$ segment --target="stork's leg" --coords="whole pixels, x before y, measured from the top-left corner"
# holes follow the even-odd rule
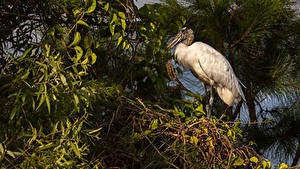
[[[204,98],[208,100],[207,98],[208,98],[207,90],[207,86],[204,84],[203,83],[204,89],[205,94],[204,92]],[[210,109],[209,111],[209,106],[208,101],[206,102],[205,100],[206,104],[206,109],[208,120],[210,115],[209,114]]]
[[[211,112],[213,103],[213,87],[211,84],[210,89],[210,94],[209,105],[206,105],[207,113],[207,118],[210,119]]]

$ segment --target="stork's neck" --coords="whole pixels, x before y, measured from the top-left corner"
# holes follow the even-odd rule
[[[175,51],[175,56],[177,60],[181,65],[187,69],[191,68],[190,67],[190,65],[189,60],[190,60],[188,56],[188,48],[189,46],[182,42],[178,44],[177,45]]]
[[[180,43],[182,43],[186,45],[186,46],[190,46],[192,43],[193,39],[188,38],[188,39],[185,40]]]

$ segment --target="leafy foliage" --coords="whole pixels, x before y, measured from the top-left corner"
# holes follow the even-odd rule
[[[200,168],[271,167],[270,163],[254,151],[251,144],[241,142],[243,135],[238,122],[234,123],[215,117],[209,122],[205,117],[202,98],[193,101],[183,99],[178,87],[170,85],[166,63],[171,57],[165,46],[171,34],[186,24],[195,24],[193,17],[195,13],[174,1],[168,1],[170,5],[153,4],[137,9],[133,1],[79,0],[64,1],[60,0],[22,1],[18,0],[13,3],[5,0],[1,5],[4,10],[0,12],[1,18],[7,20],[7,24],[1,25],[0,48],[0,96],[0,168],[107,168],[111,167],[130,168]],[[213,6],[201,0],[201,9],[206,6],[211,10],[201,14],[201,18],[207,17],[206,23],[214,15],[223,16],[225,22],[227,14],[224,9],[231,8],[230,1],[225,4],[220,3]],[[269,7],[270,14],[264,13],[258,16],[263,18],[277,13],[271,10],[279,1],[273,4],[245,1],[244,11],[256,3]],[[194,25],[201,38],[212,33],[219,27],[205,28],[202,33],[198,32],[204,25]],[[241,10],[235,21],[236,25],[245,20]],[[275,62],[284,70],[289,60]],[[252,43],[257,36],[251,35],[244,40]],[[221,44],[215,34],[211,43]],[[283,76],[285,71],[273,71],[273,74]],[[255,27],[262,34],[269,29]],[[236,39],[242,32],[230,33]],[[169,14],[169,8],[174,9],[174,13]],[[257,25],[264,25],[261,20]]]

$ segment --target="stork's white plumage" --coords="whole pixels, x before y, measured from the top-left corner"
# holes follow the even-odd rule
[[[196,42],[192,44],[194,37],[192,30],[184,27],[168,45],[169,48],[173,48],[177,44],[175,51],[175,55],[179,63],[186,69],[190,69],[194,76],[195,76],[205,85],[210,86],[210,106],[212,106],[213,100],[212,89],[215,88],[219,96],[228,106],[232,106],[237,103],[242,99],[245,100],[243,92],[241,88],[239,79],[236,76],[230,64],[226,58],[220,53],[216,50],[210,46],[204,43],[200,42]],[[208,118],[210,115],[210,108],[208,111]]]

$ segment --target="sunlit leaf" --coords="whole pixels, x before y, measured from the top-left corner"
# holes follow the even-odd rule
[[[115,26],[117,25],[111,24],[110,25],[109,29],[110,27],[110,31],[112,35],[113,36],[115,32],[114,33],[115,29]]]
[[[28,53],[32,50],[32,48],[28,48],[22,55],[21,58],[26,57]]]
[[[81,58],[83,55],[83,51],[81,47],[79,46],[75,46],[74,48],[76,52],[76,61],[78,62]]]
[[[182,25],[185,25],[186,24],[186,20],[182,15],[181,17]]]
[[[118,15],[123,19],[127,18],[126,17],[124,12],[118,12]]]
[[[90,13],[94,11],[96,7],[96,0],[87,0],[88,3],[87,4],[91,6],[88,6],[87,10],[84,12],[89,13]]]
[[[76,8],[73,12],[74,17],[75,16],[80,13],[81,13],[81,11],[77,9]]]
[[[80,63],[83,65],[84,65],[88,63],[88,58],[87,58]]]
[[[39,148],[38,146],[39,150],[43,150],[56,146],[54,143],[47,143],[49,144],[39,146]]]
[[[121,42],[123,38],[124,37],[120,36],[119,35],[117,45],[118,47]]]
[[[191,136],[190,139],[191,144],[197,145],[198,143],[198,138],[195,136]]]
[[[158,119],[154,119],[152,122],[151,127],[152,130],[154,130],[158,128]]]
[[[79,104],[79,100],[77,95],[75,94],[73,94],[75,103],[76,105]]]
[[[267,166],[267,162],[265,161],[262,162],[263,169],[265,169]]]
[[[126,28],[126,23],[124,19],[121,19],[121,25],[123,30],[127,29]]]
[[[65,76],[62,74],[60,74],[60,78],[64,86],[67,86],[67,82]]]
[[[112,24],[117,20],[117,16],[114,12],[112,18],[112,19],[110,23],[111,24]]]
[[[45,95],[46,103],[48,110],[49,114],[51,111],[50,103],[49,96],[47,95]]]
[[[0,154],[3,155],[4,153],[4,148],[2,144],[0,142]],[[0,157],[0,159],[1,159],[1,158]]]
[[[71,146],[71,147],[76,155],[76,157],[77,155],[80,159],[81,155],[77,144],[75,144],[72,142],[70,142]]]
[[[5,152],[13,158],[16,158],[14,154],[14,153],[9,150],[8,150]]]
[[[256,163],[258,162],[258,158],[254,156],[250,158],[250,161]]]
[[[109,3],[106,3],[105,7],[104,5],[104,10],[107,11],[108,11],[109,7]]]
[[[91,131],[87,134],[92,134],[97,132],[101,130],[103,128],[101,127],[99,128]]]
[[[92,60],[91,64],[94,64],[96,62],[97,58],[96,54],[94,53],[92,53],[91,56]]]
[[[288,167],[289,166],[285,163],[281,163],[283,164],[280,164],[279,169],[287,169]]]
[[[81,40],[81,36],[79,32],[76,32],[74,36],[74,40],[73,41],[69,46],[69,47],[77,45],[80,41]]]
[[[87,27],[89,27],[89,25],[85,22],[83,20],[79,20],[78,22],[77,20],[77,24],[79,24],[83,25]]]

